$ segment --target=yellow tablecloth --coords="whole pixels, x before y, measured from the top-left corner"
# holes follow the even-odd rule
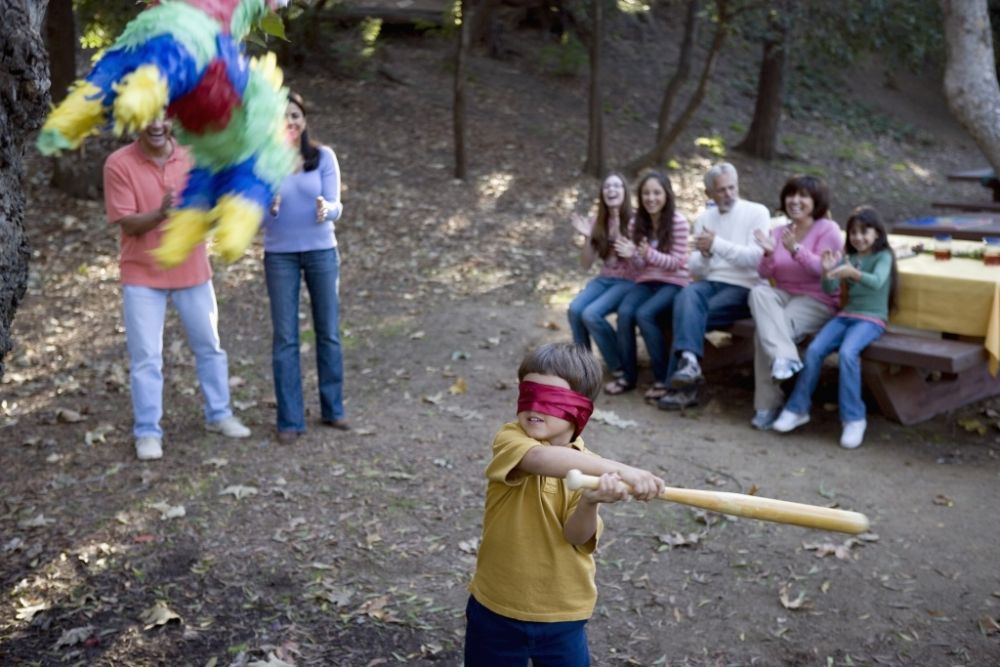
[[[984,338],[984,345],[990,356],[990,372],[996,376],[1000,362],[1000,266],[985,266],[981,260],[958,258],[940,262],[927,253],[898,261],[899,284],[897,309],[890,316],[891,323],[914,328]],[[914,241],[927,243],[928,239],[914,239]],[[902,237],[893,236],[893,244]]]

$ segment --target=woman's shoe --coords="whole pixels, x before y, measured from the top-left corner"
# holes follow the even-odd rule
[[[604,385],[604,393],[611,395],[618,395],[634,389],[636,385],[631,385],[627,383],[624,378],[617,378]]]
[[[783,433],[789,432],[809,422],[811,417],[807,414],[798,414],[784,409],[771,426],[772,430]]]
[[[277,431],[276,437],[279,444],[288,445],[292,444],[300,437],[302,433],[298,431]]]

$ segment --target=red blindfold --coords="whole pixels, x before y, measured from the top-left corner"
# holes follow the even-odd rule
[[[518,412],[532,411],[566,420],[574,424],[573,440],[577,438],[583,431],[593,411],[593,402],[588,398],[572,390],[550,385],[526,381],[522,381],[519,386]]]

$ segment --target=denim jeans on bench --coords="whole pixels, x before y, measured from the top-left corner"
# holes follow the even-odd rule
[[[861,395],[861,365],[860,356],[866,347],[882,336],[885,328],[872,321],[849,317],[838,316],[832,319],[818,332],[806,351],[804,365],[784,409],[797,414],[809,414],[813,393],[818,383],[824,359],[832,352],[839,349],[838,403],[842,422],[865,420],[866,410]]]

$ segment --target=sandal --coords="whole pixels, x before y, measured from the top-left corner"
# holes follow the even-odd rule
[[[635,385],[630,385],[624,378],[620,377],[607,383],[604,387],[605,394],[616,395],[622,394],[635,388]]]
[[[664,383],[656,382],[644,393],[644,399],[650,401],[655,401],[666,395],[669,389]]]

